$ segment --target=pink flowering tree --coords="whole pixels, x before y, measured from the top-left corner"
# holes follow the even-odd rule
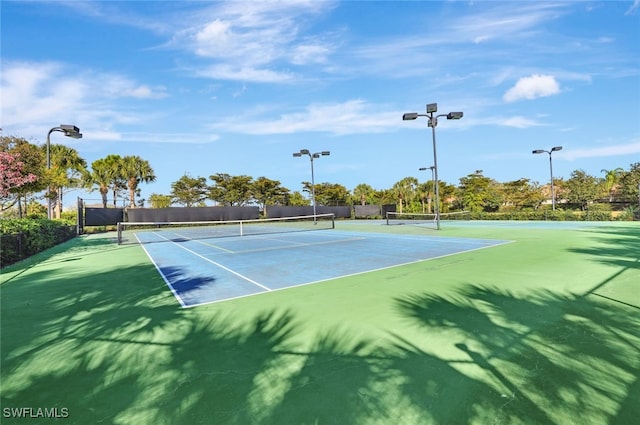
[[[22,162],[18,160],[20,154],[11,154],[7,152],[0,152],[0,198],[6,198],[12,195],[12,190],[19,187],[37,180],[37,176],[31,173],[24,172],[24,166]]]

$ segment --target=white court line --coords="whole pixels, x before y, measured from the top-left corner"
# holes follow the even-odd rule
[[[189,307],[180,296],[171,283],[162,271],[156,262],[147,250],[144,243],[141,242],[136,233],[134,235],[139,244],[147,255],[150,260],[165,282],[175,297],[183,308]]]
[[[235,235],[239,238],[236,239],[232,236],[223,236],[226,238],[234,238],[234,240],[240,241],[247,238],[271,240],[282,242],[286,242],[295,245],[311,245],[313,244],[287,240],[285,236],[299,233],[298,231],[293,233],[282,233],[280,238],[266,236],[267,234],[252,234],[240,236],[241,235]],[[207,246],[232,254],[265,250],[289,248],[290,247],[281,247],[265,249],[235,251],[227,249],[215,244],[192,239],[190,236],[181,234],[177,232],[171,232],[179,237]],[[220,237],[212,237],[210,238],[205,238],[205,240],[220,239]],[[363,237],[359,238],[351,238],[347,240],[350,240],[366,239]],[[331,243],[329,242],[321,242],[324,243]]]
[[[177,232],[170,232],[177,236],[181,238],[187,239],[187,240],[202,244],[228,253],[234,253],[234,251],[223,248],[217,245],[211,244],[204,242],[199,241],[194,239],[189,236],[181,234]],[[165,238],[165,239],[170,240],[170,239]]]
[[[248,277],[241,274],[223,265],[205,257],[192,250],[189,249],[161,235],[157,235],[159,236],[175,245],[208,262],[215,265],[220,268],[233,274],[234,275],[267,291],[272,291],[272,289],[265,286],[253,280]]]
[[[418,260],[367,270],[328,278],[289,286],[270,290],[270,292],[278,292],[329,281],[374,272],[385,270],[417,263],[424,262],[456,255],[484,249],[492,248],[498,246],[513,243],[513,240],[503,240],[493,245],[477,247],[466,250]],[[223,302],[238,299],[255,296],[262,294],[258,293],[256,294],[249,294],[216,300],[195,304],[188,305],[187,308],[195,307]]]
[[[411,261],[378,268],[343,275],[309,282],[295,286],[295,287],[307,285],[348,277],[355,276],[367,273],[380,271],[417,263],[433,260],[480,250],[490,248],[515,242],[516,241],[499,241],[501,242],[493,245],[483,246],[441,255],[424,259],[415,260]],[[282,289],[288,289],[287,287]]]
[[[271,238],[259,238],[262,239],[283,242],[290,243],[286,246],[272,247],[259,248],[243,250],[234,251],[230,251],[231,254],[239,254],[259,252],[267,251],[280,250],[310,246],[325,245],[332,244],[336,244],[344,242],[350,242],[359,240],[363,240],[368,239],[365,237],[358,237],[354,238],[324,241],[307,243],[291,241],[284,241],[283,239]]]
[[[217,249],[226,253],[233,254],[237,253],[237,251],[230,250],[219,246],[217,245],[201,241],[190,239],[188,240],[190,241],[213,248]]]

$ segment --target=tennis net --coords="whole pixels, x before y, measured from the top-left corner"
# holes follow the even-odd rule
[[[386,225],[418,225],[426,227],[430,227],[431,225],[436,226],[436,214],[414,213],[386,212]],[[465,220],[470,220],[470,213],[467,211],[460,211],[462,212],[440,213],[439,217],[440,221]]]
[[[117,238],[118,244],[165,242],[179,242],[188,240],[243,236],[331,229],[335,228],[335,214],[319,214],[318,215],[263,219],[216,221],[179,222],[119,222],[117,228],[118,234]]]

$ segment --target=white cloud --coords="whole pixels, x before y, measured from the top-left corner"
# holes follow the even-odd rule
[[[322,63],[326,61],[327,56],[331,53],[331,49],[326,45],[318,43],[316,44],[311,43],[307,44],[301,44],[293,48],[290,54],[292,63],[298,65],[303,65],[309,63]]]
[[[517,83],[504,94],[503,99],[506,102],[511,102],[523,99],[532,99],[554,95],[560,93],[560,89],[559,85],[553,76],[547,75],[541,75],[535,74],[528,77],[520,78]]]
[[[490,37],[487,35],[481,35],[474,37],[473,40],[472,40],[474,44],[480,44],[484,42],[489,41]]]
[[[115,74],[96,73],[90,70],[82,70],[74,73],[66,66],[60,63],[46,62],[14,62],[8,61],[3,63],[0,90],[2,94],[2,101],[0,107],[4,128],[26,138],[33,137],[38,139],[42,137],[43,130],[60,123],[60,120],[77,123],[85,134],[88,127],[103,128],[105,123],[129,123],[141,120],[141,114],[137,112],[129,112],[127,107],[114,103],[124,98],[145,99],[153,99],[165,97],[166,93],[163,87],[154,88]]]
[[[382,108],[368,103],[362,100],[351,100],[342,103],[322,104],[312,104],[302,111],[282,114],[277,119],[257,119],[253,117],[233,118],[216,124],[214,128],[230,132],[255,135],[274,134],[289,134],[299,132],[325,132],[339,135],[369,133],[378,133],[398,128],[398,123],[401,113],[397,111],[386,111],[380,112]]]
[[[187,133],[155,132],[132,132],[123,134],[118,139],[125,142],[142,143],[152,143],[156,144],[160,143],[179,144],[205,144],[212,143],[218,140],[219,136],[215,134]]]
[[[64,72],[63,68],[60,64],[52,63],[44,63],[4,62],[3,67],[1,84],[2,100],[1,110],[3,119],[3,125],[7,127],[13,126],[30,125],[36,122],[59,116],[68,115],[73,110],[78,98],[83,96],[87,89],[87,82],[62,76]]]
[[[543,125],[538,122],[521,116],[514,116],[516,117],[505,118],[504,120],[496,122],[498,124],[503,126],[521,128],[526,128]]]
[[[301,1],[281,1],[277,2],[233,2],[217,3],[207,11],[201,11],[202,17],[189,27],[176,32],[170,45],[181,49],[185,48],[198,56],[214,62],[195,72],[197,75],[215,79],[252,81],[261,82],[280,82],[289,81],[295,74],[276,70],[280,64],[288,64],[300,66],[324,62],[335,48],[332,42],[323,40],[322,36],[304,36],[305,20],[332,7],[333,2]]]
[[[574,160],[582,158],[604,157],[628,155],[640,154],[640,141],[636,141],[628,144],[625,144],[606,146],[583,149],[565,149],[560,155],[564,158],[570,160]]]
[[[159,87],[155,90],[145,85],[140,85],[142,86],[132,87],[131,89],[123,91],[123,95],[126,95],[131,97],[143,99],[150,98],[163,98],[167,96],[164,91],[164,87]]]
[[[100,82],[99,87],[92,88],[96,93],[104,95],[105,97],[122,98],[151,99],[159,99],[167,97],[166,88],[162,86],[158,86],[154,88],[147,86],[149,85],[140,84],[125,77],[119,75],[109,74],[103,74],[99,75],[91,76],[91,80],[96,80]],[[79,78],[87,78],[84,76],[79,76]]]
[[[195,75],[208,78],[224,80],[266,83],[281,83],[291,81],[295,78],[295,74],[284,72],[280,72],[269,69],[262,69],[246,66],[239,67],[229,64],[218,64],[194,71]]]
[[[536,30],[538,25],[560,17],[567,5],[562,3],[530,2],[513,2],[487,3],[483,2],[479,12],[465,16],[453,21],[447,34],[455,34],[455,37],[470,40],[475,43],[485,42],[489,40],[502,40],[525,36]]]

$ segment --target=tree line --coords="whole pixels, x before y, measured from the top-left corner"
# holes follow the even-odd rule
[[[216,173],[208,177],[184,175],[172,184],[170,194],[152,194],[146,199],[140,198],[140,184],[156,181],[156,175],[149,162],[138,156],[109,155],[88,165],[76,150],[63,145],[50,145],[51,168],[46,167],[46,146],[39,146],[17,137],[3,137],[0,146],[0,204],[2,211],[17,210],[19,217],[30,207],[34,209],[42,208],[38,201],[50,196],[54,207],[54,217],[61,217],[64,191],[75,187],[100,192],[102,207],[109,207],[109,196],[114,207],[119,198],[126,198],[130,207],[143,206],[147,203],[154,208],[167,207],[172,205],[203,206],[209,201],[228,206],[257,205],[263,208],[268,205],[310,205],[311,182],[301,182],[302,191],[291,191],[278,181],[263,176],[256,178],[246,175],[233,176],[225,173]],[[480,169],[460,179],[457,185],[439,181],[440,212],[454,211],[491,212],[548,208],[551,200],[550,185],[543,185],[526,178],[501,183],[484,175]],[[601,170],[602,176],[592,176],[581,170],[574,170],[568,179],[554,178],[555,197],[558,207],[568,209],[610,208],[618,205],[633,210],[639,205],[640,173],[640,162],[630,164],[629,169]],[[431,180],[420,182],[414,177],[405,177],[386,189],[376,189],[365,183],[359,184],[351,191],[341,184],[325,183],[316,184],[314,188],[317,205],[395,204],[400,212],[427,213],[434,211],[434,184]]]
[[[111,155],[95,161],[88,168],[86,160],[81,157],[75,149],[59,144],[49,144],[49,157],[50,167],[47,166],[46,145],[35,145],[22,138],[10,136],[1,138],[0,147],[0,184],[2,188],[0,195],[0,209],[4,211],[15,208],[20,216],[30,207],[36,215],[42,207],[38,201],[44,199],[52,199],[52,217],[60,219],[63,203],[63,195],[67,189],[84,188],[98,191],[102,198],[103,207],[107,207],[107,195],[112,192],[115,206],[116,199],[127,190],[130,206],[136,206],[136,196],[140,194],[139,184],[143,182],[152,182],[157,179],[149,162],[138,156],[129,156]]]

